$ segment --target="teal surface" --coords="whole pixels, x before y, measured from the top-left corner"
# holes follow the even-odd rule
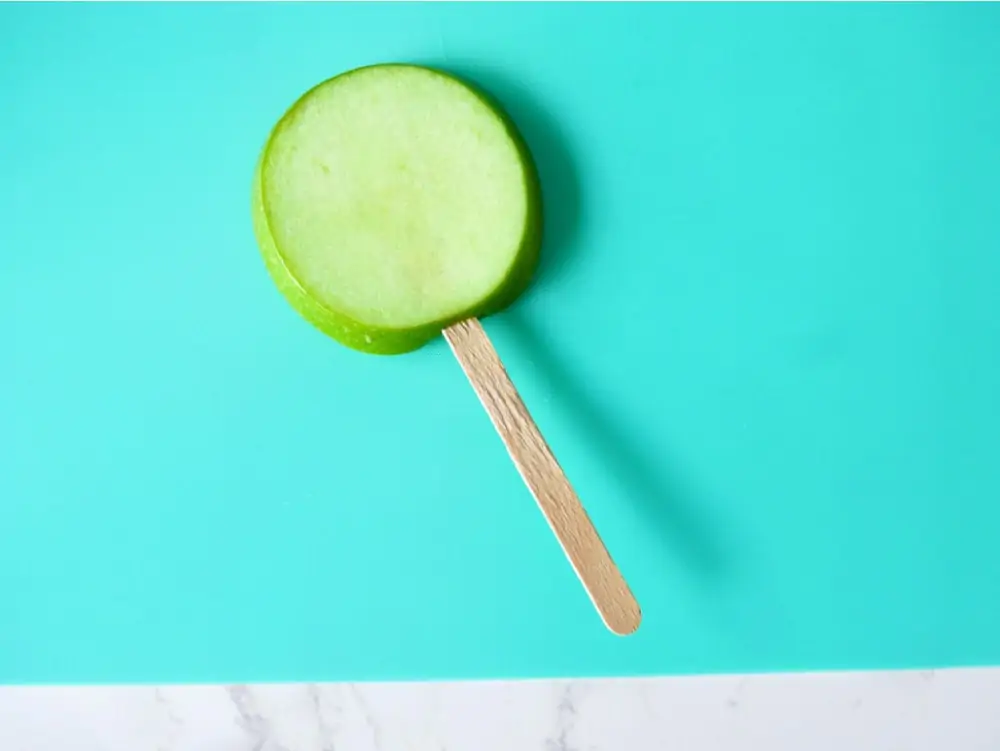
[[[791,670],[1000,664],[1000,44],[998,4],[655,4],[199,5],[0,5],[0,683],[468,678]],[[268,281],[251,232],[248,197],[255,158],[270,126],[303,90],[343,69],[388,59],[436,64],[471,77],[506,103],[537,155],[547,202],[546,254],[537,283],[512,310],[486,321],[490,335],[641,602],[646,620],[636,636],[622,639],[605,631],[443,341],[396,359],[360,355],[327,340],[295,315]]]

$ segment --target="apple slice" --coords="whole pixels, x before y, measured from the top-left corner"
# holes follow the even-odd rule
[[[540,193],[531,157],[509,119],[471,87],[446,74],[420,66],[385,64],[356,69],[320,84],[301,97],[274,127],[259,159],[253,187],[253,225],[268,268],[279,289],[302,316],[341,344],[370,353],[393,354],[416,350],[454,322],[497,312],[515,299],[528,284],[537,262],[541,233]]]

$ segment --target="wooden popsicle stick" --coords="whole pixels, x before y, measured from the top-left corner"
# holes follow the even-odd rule
[[[603,543],[570,483],[530,415],[480,322],[473,318],[452,325],[444,330],[444,335],[505,445],[513,461],[552,529],[605,624],[614,634],[625,635],[635,632],[641,621],[640,607]]]

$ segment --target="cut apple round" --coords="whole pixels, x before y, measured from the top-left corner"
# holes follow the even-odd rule
[[[482,94],[451,75],[418,65],[384,64],[357,69],[325,81],[302,96],[275,125],[258,160],[253,189],[253,224],[268,269],[281,292],[303,317],[342,344],[368,353],[395,354],[417,349],[454,322],[497,312],[515,299],[527,285],[536,266],[541,236],[540,191],[531,157],[509,118]]]

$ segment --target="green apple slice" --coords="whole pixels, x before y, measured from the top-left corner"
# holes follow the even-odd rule
[[[267,268],[282,294],[305,319],[342,344],[372,354],[396,354],[418,349],[454,322],[495,313],[508,305],[527,287],[536,265],[541,237],[540,191],[530,153],[510,119],[481,93],[449,74],[416,65],[386,64],[355,69],[317,85],[292,105],[271,132],[259,158],[253,183],[253,225]]]

